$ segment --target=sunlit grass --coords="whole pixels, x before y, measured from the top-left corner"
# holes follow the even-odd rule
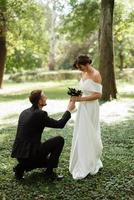
[[[29,95],[30,92],[35,89],[42,89],[48,97],[50,99],[67,99],[68,97],[67,93],[68,87],[71,87],[76,85],[77,84],[77,80],[64,80],[66,81],[55,82],[49,81],[51,82],[41,82],[35,83],[37,82],[31,83],[32,82],[26,83],[15,83],[9,84],[8,82],[7,86],[5,83],[5,87],[1,90],[0,91],[0,102],[11,101],[17,100],[21,100],[26,99]]]
[[[10,92],[15,90],[16,91],[20,91],[32,89],[34,87],[35,89],[45,87],[49,88],[50,87],[63,86],[67,86],[71,84],[71,85],[76,83],[78,81],[76,80],[62,80],[60,81],[55,81],[39,82],[40,81],[34,82],[23,82],[19,83],[11,82],[6,82],[3,84],[3,88],[4,89],[0,90],[1,93]]]
[[[48,82],[41,82],[37,83],[33,82],[25,83],[11,83],[13,84],[8,83],[6,84],[4,89],[0,90],[0,106],[1,110],[0,117],[0,123],[2,128],[6,126],[13,124],[15,125],[17,123],[17,119],[20,112],[24,109],[30,106],[28,99],[29,94],[31,90],[40,88],[44,91],[48,98],[48,105],[44,108],[47,109],[51,113],[50,109],[53,104],[50,100],[56,100],[60,101],[58,102],[58,106],[61,100],[66,100],[70,98],[67,94],[68,87],[74,87],[79,82],[76,80],[63,80],[65,81],[55,82],[50,81]],[[132,100],[134,97],[134,85],[130,82],[131,83],[125,82],[122,81],[124,80],[119,80],[118,82],[117,80],[117,85],[118,91],[117,100],[116,100],[109,102],[101,103],[100,101],[101,113],[101,119],[106,122],[109,123],[116,120],[123,120],[129,116],[133,114],[133,111],[129,112],[128,109],[132,111]],[[66,106],[66,102],[61,102],[62,106]],[[16,114],[16,117],[11,116]],[[53,105],[56,106],[56,104]],[[61,112],[61,110],[58,111]],[[54,113],[56,112],[51,112]]]
[[[14,114],[10,114],[10,112],[9,112],[5,115],[4,116],[0,116],[0,122],[1,126],[0,124],[0,130],[4,128],[5,128],[5,129],[17,124],[19,115],[19,113],[16,113],[14,110]]]
[[[123,100],[127,99],[125,100],[129,99],[133,99],[134,97],[134,81],[128,81],[130,82],[122,80],[117,80],[117,84],[118,96],[119,99],[125,99]]]
[[[93,176],[89,176],[82,180],[77,181],[73,180],[68,170],[70,152],[73,127],[68,123],[65,128],[61,130],[55,129],[46,129],[43,135],[43,139],[47,139],[53,136],[58,135],[62,135],[65,139],[65,144],[60,160],[59,167],[58,171],[63,173],[65,177],[62,181],[56,182],[51,182],[45,181],[43,175],[43,171],[39,169],[31,172],[26,173],[26,179],[20,183],[15,180],[13,176],[12,167],[15,165],[16,161],[10,157],[11,148],[16,131],[16,127],[10,127],[0,130],[0,161],[1,159],[0,168],[0,199],[21,200],[83,200],[110,200],[108,199],[117,200],[133,200],[134,195],[133,190],[133,182],[134,178],[133,169],[134,147],[134,126],[133,121],[131,118],[121,123],[115,123],[110,125],[104,124],[106,123],[101,124],[102,132],[102,139],[104,147],[103,151],[103,155],[102,159],[104,167],[97,175]],[[62,115],[60,114],[53,116],[58,119]]]
[[[113,199],[111,200],[134,200],[133,186],[134,176],[133,172],[134,144],[134,126],[133,119],[134,111],[132,105],[133,88],[132,84],[119,82],[117,82],[119,94],[118,99],[111,102],[107,102],[101,105],[103,112],[104,119],[101,123],[102,137],[104,147],[102,160],[104,165],[104,169],[94,176],[89,176],[81,181],[74,181],[71,176],[68,170],[70,150],[74,123],[72,119],[63,130],[55,129],[46,129],[42,139],[47,139],[56,135],[62,135],[65,139],[65,145],[61,157],[58,171],[63,173],[66,177],[60,182],[45,182],[43,175],[42,170],[35,170],[26,174],[26,180],[20,184],[14,179],[12,169],[16,162],[15,160],[10,157],[13,142],[16,132],[16,128],[19,112],[17,105],[20,107],[27,102],[27,98],[31,90],[39,88],[44,90],[49,99],[58,99],[58,101],[68,99],[67,88],[75,85],[78,81],[69,81],[37,83],[7,84],[3,91],[1,89],[0,102],[4,109],[8,109],[1,118],[0,137],[0,161],[1,159],[0,168],[0,199],[9,200],[59,200],[105,200]],[[54,118],[58,119],[63,113],[53,115]],[[14,107],[11,114],[10,107],[10,106]],[[127,96],[128,93],[131,96]]]

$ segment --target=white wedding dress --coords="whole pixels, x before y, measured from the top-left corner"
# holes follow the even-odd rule
[[[80,179],[84,178],[89,174],[93,175],[97,173],[99,169],[103,167],[102,163],[100,159],[102,152],[103,147],[102,145],[100,128],[99,117],[99,104],[98,100],[92,100],[94,101],[90,101],[80,102],[78,108],[74,127],[72,143],[71,152],[70,157],[69,170],[73,177],[73,179]],[[101,84],[97,83],[90,79],[82,80],[81,78],[79,85],[79,89],[81,89],[83,93],[82,96],[87,96],[93,93],[93,92],[97,92],[101,93],[102,92],[102,88]]]

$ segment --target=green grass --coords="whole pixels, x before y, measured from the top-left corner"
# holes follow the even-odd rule
[[[67,94],[68,87],[73,87],[76,85],[77,81],[78,80],[65,80],[67,81],[54,82],[50,81],[51,82],[41,82],[35,83],[37,82],[23,83],[10,83],[5,84],[5,88],[8,88],[9,90],[9,92],[8,93],[4,93],[4,90],[3,92],[0,96],[0,102],[12,101],[17,100],[21,100],[26,99],[29,95],[30,92],[35,89],[42,89],[48,97],[50,99],[66,99],[70,97]],[[14,88],[17,90],[12,90],[12,88]]]
[[[122,78],[122,80],[117,80],[117,82],[116,80],[117,84],[118,98],[123,99],[134,99],[134,80],[128,81],[130,82],[126,81],[125,82]]]
[[[134,200],[134,170],[133,166],[134,160],[134,125],[132,119],[128,119],[127,121],[123,121],[122,123],[110,125],[102,124],[102,136],[104,147],[102,160],[104,165],[104,167],[97,175],[91,176],[90,175],[86,178],[82,180],[74,181],[68,171],[69,156],[72,136],[73,127],[69,123],[64,130],[50,129],[46,129],[45,134],[42,138],[48,138],[54,136],[58,134],[64,136],[66,142],[64,148],[60,161],[59,167],[58,171],[63,173],[66,177],[61,181],[47,182],[43,177],[43,171],[38,169],[33,171],[26,174],[26,179],[22,182],[18,182],[13,178],[12,168],[16,162],[15,160],[10,158],[10,153],[12,145],[16,130],[16,127],[9,127],[8,129],[4,129],[0,130],[0,152],[1,150],[0,158],[1,162],[0,167],[0,199],[13,200],[57,200],[98,200],[103,199],[107,200],[111,199],[122,200]],[[59,115],[55,116],[59,118]]]
[[[60,161],[58,171],[64,174],[65,178],[61,181],[47,182],[43,177],[43,171],[38,169],[26,174],[26,179],[22,182],[17,182],[14,178],[12,170],[13,167],[16,163],[16,161],[10,157],[11,150],[16,131],[16,127],[12,126],[10,122],[10,118],[14,119],[18,117],[18,115],[10,115],[5,118],[5,122],[9,121],[9,124],[3,125],[0,129],[0,200],[111,200],[134,200],[134,130],[133,115],[125,120],[115,124],[108,125],[104,123],[101,124],[102,128],[102,138],[104,147],[102,160],[104,167],[97,175],[91,176],[79,181],[73,180],[68,170],[70,152],[73,128],[73,124],[68,123],[65,128],[61,130],[53,129],[46,129],[42,139],[46,139],[56,135],[62,135],[65,139],[65,145]],[[64,99],[68,98],[66,92],[68,87],[74,86],[77,81],[63,81],[60,83],[49,84],[45,83],[40,83],[8,84],[7,88],[17,87],[19,89],[16,93],[11,90],[7,94],[2,93],[0,96],[0,102],[11,101],[28,98],[27,97],[30,91],[36,88],[42,88],[50,99]],[[118,83],[119,92],[120,92],[119,97],[121,100],[133,97],[133,93],[130,91],[126,92],[127,90],[126,84]],[[58,119],[62,114],[58,114],[53,116]]]
[[[134,93],[121,93],[119,96],[119,98],[128,99],[134,99]]]
[[[51,99],[66,99],[70,97],[67,94],[67,88],[66,88],[62,86],[59,88],[55,87],[51,88],[47,88],[43,89],[43,90],[50,100]],[[5,101],[4,102],[8,101],[21,100],[25,99],[30,95],[28,94],[32,91],[30,90],[28,91],[23,91],[22,93],[16,92],[18,93],[6,94],[4,96],[4,94],[0,96],[0,102],[1,102]]]
[[[35,89],[42,89],[48,97],[50,99],[68,99],[69,97],[67,94],[68,87],[75,87],[75,85],[79,82],[76,80],[63,80],[59,82],[58,81],[52,82],[53,81],[45,82],[37,82],[39,83],[33,82],[28,82],[20,83],[8,82],[4,83],[4,89],[8,89],[10,91],[8,92],[7,92],[0,90],[0,102],[7,102],[17,100],[23,100],[28,98],[30,92]],[[134,97],[134,87],[133,89],[134,82],[123,82],[123,80],[118,80],[117,83],[117,87],[118,93],[117,97],[120,99],[133,99]]]

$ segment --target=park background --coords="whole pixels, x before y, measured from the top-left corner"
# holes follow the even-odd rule
[[[0,0],[0,106],[0,200],[82,200],[115,200],[134,200],[134,125],[133,121],[134,113],[134,50],[133,46],[134,36],[134,27],[133,23],[134,19],[134,2],[130,0],[31,0]],[[14,179],[12,169],[16,161],[10,157],[11,150],[16,131],[16,127],[19,115],[21,111],[30,106],[28,100],[28,96],[31,90],[40,88],[45,92],[48,97],[47,105],[44,109],[53,117],[58,119],[66,109],[69,98],[67,94],[68,87],[74,87],[78,84],[79,78],[79,72],[73,69],[73,63],[76,57],[82,54],[88,54],[92,59],[94,67],[100,71],[102,77],[103,93],[100,103],[100,112],[102,139],[104,147],[102,159],[104,167],[97,175],[88,177],[80,181],[73,180],[68,171],[69,158],[73,128],[76,112],[72,113],[72,118],[63,130],[46,129],[42,139],[46,139],[59,134],[65,138],[65,146],[61,158],[58,171],[65,175],[64,181],[56,182],[47,182],[43,178],[43,170],[35,170],[26,174],[26,179],[22,182],[18,182]]]

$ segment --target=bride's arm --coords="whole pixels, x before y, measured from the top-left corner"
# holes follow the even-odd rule
[[[71,100],[78,102],[85,101],[89,101],[96,100],[101,98],[102,94],[98,92],[93,92],[91,95],[82,97],[83,96],[77,96],[71,97]],[[102,80],[99,71],[96,75],[95,80],[93,80],[97,83],[101,84]]]
[[[71,97],[71,100],[78,102],[85,101],[90,101],[100,99],[102,95],[103,94],[95,92],[91,94],[92,95],[81,97],[83,96],[79,96],[77,97],[78,96]]]

